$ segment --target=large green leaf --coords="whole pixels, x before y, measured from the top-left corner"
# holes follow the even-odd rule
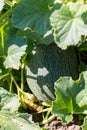
[[[39,126],[36,124],[32,122],[31,115],[29,115],[25,113],[21,113],[15,114],[17,113],[12,113],[12,114],[7,111],[0,111],[0,130],[41,130]]]
[[[12,14],[12,18],[11,20],[17,28],[19,28],[25,30],[28,28],[30,28],[37,32],[38,32],[43,35],[45,34],[51,29],[50,22],[49,18],[54,9],[53,5],[52,7],[54,0],[39,0],[37,3],[37,0],[21,0],[18,4],[14,9]],[[61,6],[59,5],[60,6],[55,6],[55,8],[59,8]]]
[[[10,93],[6,90],[2,88],[0,88],[0,110],[6,110],[12,113],[13,112],[17,111],[20,105],[20,102],[18,96],[14,95]]]
[[[31,116],[31,115],[24,113],[18,113],[18,109],[20,105],[20,102],[18,96],[14,95],[10,93],[4,89],[0,87],[0,130],[29,130],[27,129],[34,130],[40,130],[40,127],[33,122]]]
[[[87,33],[87,26],[84,22],[81,16],[87,9],[87,4],[85,4],[77,2],[78,3],[70,3],[66,5],[63,5],[60,10],[58,10],[54,11],[52,15],[51,16],[50,21],[51,19],[51,24],[53,28],[54,32],[54,37],[55,41],[60,48],[65,49],[69,46],[72,45],[77,45],[78,43],[81,39],[81,35],[86,35]]]
[[[21,64],[20,60],[21,58],[25,53],[26,48],[27,46],[26,45],[19,47],[16,45],[15,44],[11,45],[8,49],[8,56],[7,56],[5,61],[4,64],[6,68],[8,68],[19,69],[19,68]]]
[[[54,41],[53,38],[52,31],[49,31],[49,34],[45,36],[43,36],[36,32],[32,30],[28,29],[24,31],[19,30],[17,34],[18,34],[18,36],[22,37],[20,36],[28,38],[27,39],[27,43],[29,48],[27,49],[29,50],[31,49],[29,49],[32,44],[33,43],[42,44],[46,44],[47,45],[53,42]]]
[[[82,73],[81,72],[79,79],[75,81],[70,77],[62,77],[57,81],[55,83],[56,91],[55,95],[56,93],[56,98],[54,102],[53,103],[52,109],[52,113],[56,115],[61,117],[63,122],[63,123],[67,123],[71,121],[73,117],[72,118],[72,114],[77,114],[82,113],[87,114],[87,71],[86,71]]]
[[[17,33],[19,30],[19,29],[13,27],[11,23],[9,21],[6,27],[5,25],[5,31],[4,29],[5,33],[5,39],[4,52],[7,53],[7,51],[8,47],[9,47],[14,44],[20,46],[25,45],[27,42],[27,38],[23,36],[18,36]]]

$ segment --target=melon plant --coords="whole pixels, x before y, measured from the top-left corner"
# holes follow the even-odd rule
[[[14,9],[12,13],[12,17],[11,20],[14,25],[18,28],[22,30],[24,30],[25,34],[22,33],[23,37],[24,35],[25,37],[27,32],[27,37],[31,36],[30,31],[34,37],[32,39],[35,43],[34,47],[31,53],[32,57],[30,60],[30,56],[27,60],[28,62],[26,68],[26,77],[29,87],[36,97],[40,100],[45,101],[49,101],[54,99],[54,82],[61,76],[69,75],[73,77],[75,80],[78,76],[78,62],[76,54],[73,47],[72,48],[65,51],[59,49],[57,45],[54,45],[58,42],[54,43],[53,41],[56,39],[53,39],[52,34],[52,28],[54,31],[53,36],[55,32],[55,27],[60,25],[54,25],[57,20],[53,16],[53,12],[55,12],[55,10],[60,10],[61,11],[63,7],[60,6],[62,6],[61,3],[54,3],[54,0],[47,0],[45,1],[41,0],[37,3],[36,0],[21,0]],[[49,40],[43,43],[41,39],[45,39],[44,40],[48,39]],[[26,8],[23,12],[22,14],[21,12],[23,7]],[[64,43],[65,44],[61,47],[63,50],[63,46],[69,46]],[[60,17],[65,14],[59,13]],[[35,36],[36,34],[39,38],[39,41],[38,41],[36,36]],[[63,21],[63,23],[67,22],[68,21]],[[67,27],[68,31],[67,29],[68,32],[70,28],[68,29]],[[20,7],[20,11],[19,13],[19,9]],[[68,10],[67,8],[67,12],[68,14]],[[69,18],[71,17],[69,16],[68,16]],[[52,20],[55,19],[55,21]],[[37,44],[41,44],[41,45],[39,45]],[[44,45],[42,45],[42,44],[46,44]],[[35,5],[36,2],[37,4]],[[33,11],[32,9],[33,6]],[[69,26],[71,27],[72,25]],[[31,30],[28,29],[30,28]],[[53,25],[53,29],[52,27]],[[50,40],[51,38],[51,42]]]
[[[84,51],[87,51],[87,0],[40,0],[23,0],[1,0],[0,3],[0,65],[0,91],[1,95],[0,106],[0,115],[1,119],[0,128],[3,129],[10,130],[14,128],[19,130],[28,129],[34,129],[38,130],[41,128],[31,120],[31,110],[32,111],[37,112],[32,114],[35,114],[45,112],[46,117],[45,119],[43,115],[43,122],[49,121],[56,116],[60,116],[62,123],[69,123],[73,118],[73,114],[87,114],[87,96],[86,91],[87,73],[86,60],[83,64],[80,55],[82,52],[84,56],[87,57]],[[87,118],[86,116],[82,129],[85,130],[87,125]],[[85,69],[86,72],[82,72],[79,77],[79,68],[81,68],[80,72]],[[49,114],[52,110],[52,118],[48,119]],[[1,88],[6,88],[9,92],[8,92]],[[20,113],[24,111],[24,110],[28,113]],[[45,109],[47,105],[50,108]],[[48,105],[45,103],[51,104],[53,105]],[[81,66],[78,68],[79,64]],[[20,110],[23,109],[23,111]]]
[[[71,47],[64,51],[57,47],[58,46],[54,43],[51,44],[47,46],[43,45],[39,45],[35,46],[29,59],[29,57],[28,57],[26,69],[26,77],[29,87],[31,90],[39,100],[45,101],[49,101],[54,100],[55,95],[54,94],[54,83],[59,77],[64,76],[72,76],[74,80],[75,79],[78,77],[78,62],[76,53],[74,48],[72,47]]]

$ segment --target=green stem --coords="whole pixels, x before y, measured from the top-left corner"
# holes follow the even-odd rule
[[[22,64],[21,67],[21,89],[24,90],[24,77],[23,72],[24,68],[24,64]]]
[[[17,3],[21,1],[19,0],[13,0],[15,2],[13,3]]]
[[[5,22],[6,24],[6,22],[9,18],[9,17],[11,14],[12,8],[10,9],[0,17],[0,28]]]
[[[46,119],[47,120],[50,114],[51,110],[49,110],[46,114],[45,120]]]
[[[24,94],[25,96],[25,92],[23,91],[22,90],[17,83],[13,75],[12,74],[11,72],[10,75],[12,79],[12,80],[14,83],[17,89],[17,93],[20,98],[20,93]]]
[[[4,55],[4,30],[2,26],[1,31],[1,45],[3,52]]]
[[[13,73],[10,73],[12,80],[14,83],[17,89],[17,93],[19,97],[20,95],[20,88],[15,79],[13,75],[11,74]]]
[[[0,80],[3,79],[3,78],[8,76],[10,74],[8,73],[5,74],[1,76],[0,75]]]
[[[37,111],[41,110],[41,107],[36,104],[34,104],[33,99],[31,101],[31,97],[30,99],[26,92],[22,91],[18,84],[17,83],[13,75],[12,74],[11,72],[10,75],[17,89],[17,93],[20,99],[23,104],[24,107],[26,107],[26,104],[28,108],[32,110],[33,109]]]
[[[25,64],[25,60],[27,56],[27,55],[26,53],[22,60],[21,69],[21,89],[24,90],[24,70]]]
[[[12,91],[12,86],[13,78],[11,76],[11,81],[9,89],[10,94]]]
[[[9,0],[5,0],[5,3],[11,7],[13,7],[14,4],[10,1]]]
[[[52,106],[52,102],[41,102],[41,105],[48,107],[51,107]]]
[[[46,124],[50,122],[54,119],[55,119],[55,115],[52,115],[47,119],[44,120],[39,124],[42,125]]]

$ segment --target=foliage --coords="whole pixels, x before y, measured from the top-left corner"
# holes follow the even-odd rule
[[[66,5],[63,5],[60,10],[57,10],[54,12],[53,13],[50,19],[51,19],[51,23],[53,27],[54,33],[54,37],[55,41],[59,47],[63,48],[61,49],[66,49],[68,46],[73,45],[77,45],[78,43],[81,39],[81,35],[86,35],[87,33],[87,26],[84,22],[82,18],[83,13],[87,10],[87,4],[84,4],[76,2],[77,3],[70,3]]]
[[[16,110],[17,112],[20,105],[20,101],[17,95],[12,94],[10,93],[6,90],[0,87],[0,112],[2,110],[11,112],[12,113],[16,112]]]
[[[87,1],[85,0],[79,1],[81,0],[44,0],[39,0],[37,3],[37,0],[0,0],[0,87],[0,130],[8,130],[15,129],[22,130],[27,129],[36,130],[40,130],[40,127],[32,121],[31,116],[31,111],[34,110],[35,114],[40,113],[44,113],[42,124],[46,121],[51,121],[51,119],[54,119],[55,115],[60,116],[62,119],[63,123],[67,123],[73,120],[73,114],[87,114],[87,104],[86,102],[87,98],[86,94],[87,74],[87,63],[86,59],[87,47],[87,17],[86,19],[87,11]],[[30,91],[29,86],[26,81],[25,69],[27,62],[30,63],[30,59],[33,57],[32,52],[36,46],[43,44],[47,46],[52,43],[56,44],[62,52],[70,46],[76,46],[76,52],[78,53],[79,67],[79,72],[85,70],[86,72],[81,72],[79,79],[75,81],[70,77],[62,77],[55,82],[56,90],[55,88],[56,98],[53,102],[46,102],[42,102],[34,96],[34,94]],[[87,119],[86,117],[82,127],[85,130],[87,126]],[[27,112],[21,114],[20,107]],[[49,117],[51,111],[51,107],[52,107],[52,113],[52,118]],[[52,62],[53,66],[56,63]],[[84,56],[80,55],[84,53]],[[56,71],[55,73],[52,75],[56,75]],[[78,71],[76,66],[76,71]],[[70,61],[73,59],[69,59]],[[30,114],[27,113],[30,112]],[[49,97],[49,92],[48,95]]]
[[[27,129],[25,130],[29,129],[34,130],[32,129],[36,130],[40,130],[39,126],[33,123],[31,116],[31,115],[26,114],[28,113],[20,113],[19,114],[18,109],[20,105],[20,101],[17,95],[14,95],[10,93],[2,88],[0,88],[0,129],[3,130],[12,130],[10,129],[19,130],[23,130]]]
[[[55,92],[56,96],[56,100],[53,103],[52,110],[53,114],[54,114],[61,117],[63,122],[63,123],[67,123],[71,121],[72,121],[73,117],[72,114],[78,114],[82,113],[83,114],[87,114],[87,72],[83,72],[82,74],[81,72],[79,79],[75,81],[70,77],[65,77],[61,78],[55,82],[56,91]]]
[[[21,57],[25,54],[26,46],[27,45],[25,45],[21,47],[19,47],[13,44],[14,45],[11,45],[8,49],[8,55],[5,60],[4,64],[6,68],[20,69],[19,68],[21,64],[20,61]]]
[[[31,56],[32,54],[32,56],[28,62],[27,63],[26,68],[25,66],[26,72],[26,76],[27,82],[31,90],[38,99],[42,101],[50,101],[54,100],[54,82],[61,76],[71,75],[75,80],[78,76],[78,70],[77,72],[78,66],[77,68],[78,63],[76,54],[74,49],[72,48],[70,48],[64,51],[60,50],[60,48],[58,48],[56,44],[51,44],[47,46],[42,45],[38,45],[37,47],[33,49]],[[70,58],[71,60],[72,58],[72,64],[71,62]],[[34,53],[36,54],[33,54]]]
[[[27,129],[34,130],[41,130],[39,126],[33,123],[31,119],[31,115],[29,115],[25,113],[23,114],[24,113],[19,113],[13,114],[15,113],[10,113],[7,111],[0,111],[0,129],[3,130],[12,130],[10,129],[19,130],[29,130]]]
[[[51,27],[49,19],[50,16],[53,11],[54,9],[55,11],[55,7],[52,6],[54,1],[55,0],[39,0],[37,3],[37,0],[22,0],[15,8],[13,11],[11,20],[17,28],[19,28],[23,30],[27,30],[27,28],[30,28],[35,31],[40,33],[41,35],[45,35],[50,29],[51,31]],[[23,11],[23,13],[21,13],[22,9]],[[19,10],[20,7],[20,11]],[[24,7],[24,11],[23,9]]]

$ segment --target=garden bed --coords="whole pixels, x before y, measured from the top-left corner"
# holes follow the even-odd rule
[[[87,0],[38,0],[20,0],[0,0],[0,130],[64,130],[87,130]]]

